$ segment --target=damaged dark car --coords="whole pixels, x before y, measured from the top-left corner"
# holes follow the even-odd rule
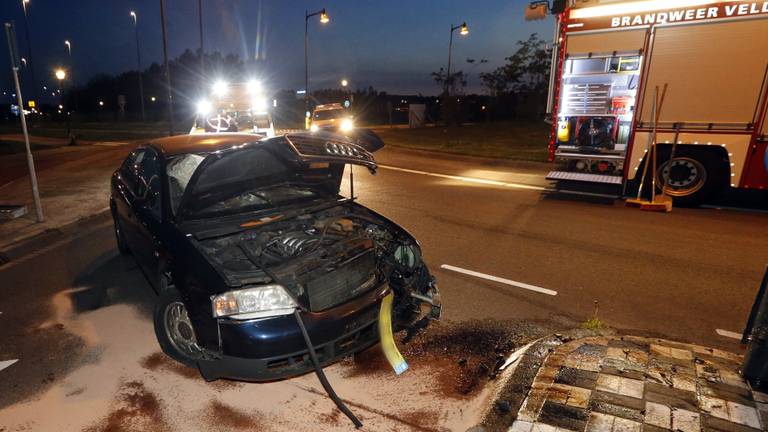
[[[158,295],[154,316],[155,332],[162,351],[179,362],[198,368],[207,380],[225,378],[249,381],[269,381],[312,371],[313,360],[324,366],[379,342],[377,324],[383,298],[393,294],[392,320],[397,329],[420,327],[441,314],[436,283],[423,261],[418,243],[405,229],[339,192],[346,167],[361,166],[374,174],[377,167],[372,154],[384,144],[374,136],[354,142],[342,136],[322,132],[292,134],[265,139],[245,134],[188,135],[155,140],[134,150],[112,177],[110,205],[119,252],[133,255]]]

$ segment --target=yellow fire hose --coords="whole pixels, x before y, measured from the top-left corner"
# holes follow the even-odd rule
[[[396,345],[393,334],[392,325],[393,294],[391,291],[382,301],[379,316],[378,324],[381,347],[384,354],[387,360],[398,376],[408,369],[408,365]]]

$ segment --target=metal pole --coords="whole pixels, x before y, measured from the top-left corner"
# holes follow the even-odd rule
[[[22,4],[24,13],[24,17],[25,33],[27,44],[28,56],[28,60],[29,76],[33,91],[33,97],[38,94],[40,90],[37,86],[35,81],[33,64],[32,51],[32,47],[29,27],[27,11],[27,3],[23,0],[22,0]]]
[[[168,91],[169,128],[169,135],[174,135],[173,100],[168,56],[167,43],[167,34],[165,12],[165,0],[160,0],[160,7],[161,23],[163,43],[163,49],[165,72],[166,83]]]
[[[309,98],[308,75],[308,23],[309,15],[308,10],[305,10],[305,26],[304,49],[305,71],[305,97],[304,95],[305,103],[305,128],[307,123],[306,118],[306,114],[309,110]]]
[[[204,49],[203,26],[203,9],[202,0],[198,0],[199,18],[199,27],[200,49],[200,72],[201,80],[203,80],[205,70],[204,61]]]
[[[452,37],[455,27],[451,24],[450,36],[449,39],[448,60],[447,71],[445,79],[445,91],[446,95],[449,95],[449,83],[451,71],[452,44]]]
[[[135,40],[136,40],[137,66],[138,80],[140,97],[141,117],[142,121],[146,121],[145,114],[145,105],[143,87],[143,81],[141,64],[140,49],[139,36],[137,24],[137,17],[134,13]]]
[[[5,27],[8,43],[14,81],[16,87],[17,101],[19,108],[21,124],[25,142],[26,154],[31,186],[36,213],[37,218],[37,222],[44,222],[44,217],[40,199],[33,157],[31,151],[28,132],[24,110],[23,99],[18,74],[19,68],[16,59],[15,39],[11,23],[5,23]]]

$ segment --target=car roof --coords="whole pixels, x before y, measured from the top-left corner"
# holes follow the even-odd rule
[[[252,142],[260,141],[262,137],[257,135],[242,133],[208,133],[204,134],[199,134],[179,135],[157,139],[149,142],[150,145],[158,149],[164,156],[169,157],[176,156],[181,154],[198,153],[208,153]]]

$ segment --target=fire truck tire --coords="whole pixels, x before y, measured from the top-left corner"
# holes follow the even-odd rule
[[[676,205],[691,206],[697,206],[712,198],[724,190],[727,185],[729,172],[727,162],[714,152],[682,148],[678,150],[674,158],[669,161],[669,150],[659,150],[659,161],[664,161],[659,164],[656,174],[656,181],[660,190],[667,181],[666,193],[673,197]]]

